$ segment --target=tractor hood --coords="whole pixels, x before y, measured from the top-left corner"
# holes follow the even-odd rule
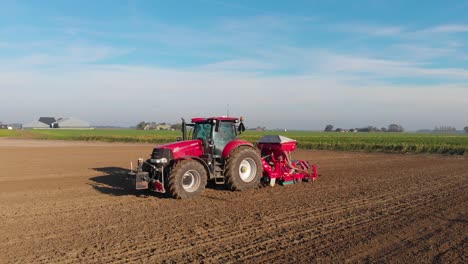
[[[202,155],[203,153],[203,148],[202,141],[200,140],[186,140],[188,141],[183,141],[165,144],[159,146],[154,149],[154,150],[161,149],[168,149],[172,151],[173,157],[175,159],[181,158],[187,156],[193,156],[198,157]]]

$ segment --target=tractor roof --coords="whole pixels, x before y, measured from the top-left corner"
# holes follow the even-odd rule
[[[225,121],[229,121],[236,122],[240,119],[239,118],[223,116],[219,117],[218,117],[200,118],[201,117],[196,118],[192,118],[192,122],[195,123],[203,123],[212,120]]]

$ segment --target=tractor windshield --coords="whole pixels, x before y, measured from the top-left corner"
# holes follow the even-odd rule
[[[193,135],[192,139],[202,139],[206,140],[210,139],[211,135],[212,128],[212,124],[210,123],[196,123],[194,128]]]
[[[222,152],[226,145],[231,141],[236,138],[236,128],[233,122],[221,121],[218,128],[218,131],[215,131],[213,137],[215,145],[215,153],[220,156]]]

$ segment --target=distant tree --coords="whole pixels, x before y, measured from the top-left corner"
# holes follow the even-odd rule
[[[181,130],[182,126],[182,124],[180,123],[176,124],[171,125],[171,129],[177,130]]]
[[[259,131],[266,131],[266,127],[257,126],[256,128],[252,128],[252,130]]]
[[[141,130],[143,130],[147,123],[144,121],[142,121],[138,123],[136,127],[136,129]]]
[[[437,125],[434,130],[435,133],[452,133],[456,132],[456,128],[451,126],[441,126],[437,127]]]
[[[466,133],[468,133],[468,126],[466,127],[464,127],[465,134]]]
[[[372,126],[368,126],[368,127],[361,128],[357,128],[356,131],[361,132],[379,132],[381,131],[377,128]]]
[[[386,127],[382,127],[381,130],[383,132],[387,132],[387,128]]]
[[[324,131],[326,132],[330,132],[333,131],[334,126],[332,125],[327,125]]]
[[[433,132],[433,130],[427,129],[420,129],[415,132],[420,133],[429,133]]]
[[[402,126],[397,124],[390,124],[387,131],[390,132],[403,132],[404,130]]]

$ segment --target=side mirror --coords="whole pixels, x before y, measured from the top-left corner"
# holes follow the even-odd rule
[[[219,128],[220,122],[213,121],[215,122],[215,132],[219,132]]]
[[[245,131],[245,127],[243,123],[241,122],[238,127],[238,131],[240,134]]]
[[[182,138],[181,137],[177,137],[176,139],[178,142],[182,140]]]

